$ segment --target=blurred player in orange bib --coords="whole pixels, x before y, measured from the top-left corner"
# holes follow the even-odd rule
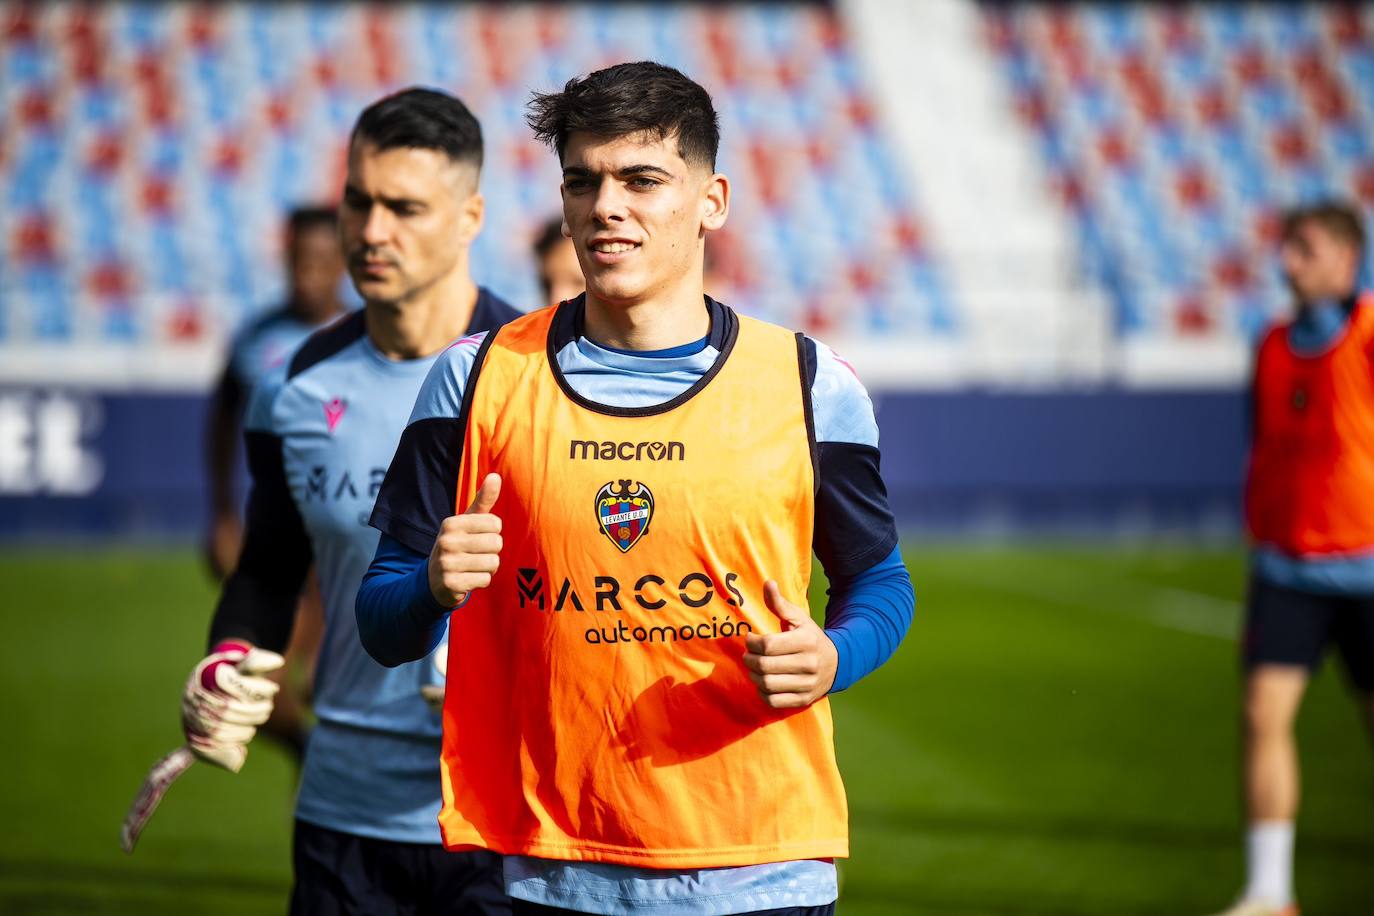
[[[835,759],[828,694],[849,686],[889,658],[909,626],[914,600],[878,467],[877,430],[868,396],[847,363],[808,337],[741,316],[703,293],[704,240],[729,214],[730,181],[714,170],[719,131],[709,94],[677,70],[648,62],[611,66],[533,100],[529,122],[561,158],[564,215],[586,282],[586,294],[454,345],[430,373],[379,495],[372,522],[384,533],[358,598],[359,635],[377,660],[393,665],[425,654],[452,616],[444,726],[442,830],[447,848],[505,852],[505,883],[517,913],[760,913],[814,916],[833,912],[837,893],[834,859],[848,855],[847,807]],[[832,582],[824,629],[805,609],[814,549]]]
[[[1350,682],[1374,728],[1374,296],[1359,293],[1357,283],[1365,248],[1365,233],[1356,210],[1338,203],[1296,209],[1284,219],[1282,266],[1299,308],[1294,319],[1271,328],[1259,346],[1253,386],[1253,439],[1245,501],[1253,558],[1243,650],[1246,674],[1244,783],[1248,822],[1246,887],[1229,916],[1296,915],[1292,875],[1294,825],[1300,784],[1293,724],[1309,679],[1332,644],[1342,652]]]

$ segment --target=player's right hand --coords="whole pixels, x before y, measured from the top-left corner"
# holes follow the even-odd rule
[[[500,493],[501,477],[492,472],[485,477],[472,503],[464,513],[444,519],[436,538],[428,563],[428,579],[431,593],[442,606],[451,608],[463,602],[471,591],[488,586],[499,565],[499,555],[502,548],[501,519],[491,513]]]
[[[246,759],[247,745],[260,725],[270,716],[279,684],[261,676],[282,667],[284,661],[281,655],[236,641],[223,641],[194,668],[185,687],[182,704],[182,726],[188,747],[198,758],[237,773]]]

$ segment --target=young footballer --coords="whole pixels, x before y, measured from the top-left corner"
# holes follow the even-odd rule
[[[838,897],[834,859],[848,855],[846,800],[836,765],[828,694],[853,684],[891,656],[909,626],[914,600],[878,467],[877,430],[869,397],[851,370],[831,350],[801,335],[743,317],[703,294],[703,240],[727,218],[731,187],[715,167],[719,130],[709,94],[678,71],[655,63],[631,63],[604,69],[533,100],[529,121],[562,161],[564,214],[586,281],[586,294],[455,345],[430,370],[372,515],[383,536],[357,602],[360,635],[375,659],[392,666],[425,656],[452,626],[444,720],[444,842],[450,850],[488,849],[506,853],[505,882],[516,912],[824,914]],[[805,606],[813,549],[832,582],[824,630],[813,622]]]
[[[291,211],[286,228],[288,299],[284,304],[252,320],[235,335],[221,377],[212,395],[206,433],[206,468],[211,498],[211,525],[206,537],[206,552],[213,574],[222,581],[235,566],[242,539],[242,528],[234,482],[234,470],[243,417],[250,391],[269,367],[283,360],[316,330],[336,319],[344,311],[337,292],[345,270],[339,249],[337,215],[332,208],[308,207]]]
[[[1374,297],[1359,292],[1357,282],[1365,248],[1365,233],[1356,209],[1340,204],[1321,204],[1291,211],[1284,223],[1281,264],[1297,304],[1296,317],[1271,329],[1260,344],[1254,373],[1252,443],[1245,509],[1254,549],[1243,648],[1245,672],[1243,781],[1249,826],[1246,845],[1247,879],[1240,901],[1226,916],[1294,916],[1293,848],[1300,779],[1293,724],[1309,679],[1333,642],[1342,651],[1349,679],[1374,729]]]
[[[211,652],[190,675],[183,720],[188,742],[202,758],[236,770],[272,696],[259,679],[236,676],[233,665],[255,646],[279,651],[287,642],[303,578],[313,560],[321,585],[326,623],[315,687],[316,728],[307,748],[296,809],[292,914],[483,914],[509,912],[496,855],[483,850],[454,856],[443,851],[438,830],[440,722],[420,694],[442,678],[434,660],[422,653],[410,664],[384,669],[362,651],[352,611],[354,597],[378,538],[366,524],[376,494],[421,382],[441,351],[459,336],[500,326],[518,313],[470,279],[468,250],[482,223],[483,200],[477,188],[483,148],[479,123],[459,100],[436,91],[413,89],[380,100],[362,113],[352,133],[340,217],[342,243],[349,274],[366,307],[313,336],[255,390],[246,419],[246,441],[253,480],[243,555],[223,591],[211,629]]]

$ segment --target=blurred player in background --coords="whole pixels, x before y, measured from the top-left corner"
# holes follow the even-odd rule
[[[241,436],[243,415],[249,393],[268,367],[285,359],[307,336],[344,312],[338,293],[345,271],[339,244],[337,214],[333,208],[313,207],[292,210],[286,225],[288,299],[282,306],[254,319],[235,336],[221,378],[212,395],[207,423],[206,456],[212,515],[204,549],[215,579],[222,581],[237,564],[243,534],[239,499],[236,492],[237,446]],[[308,734],[307,710],[323,622],[318,587],[311,576],[305,590],[283,668],[267,676],[283,685],[263,732],[286,748],[299,764]]]
[[[563,220],[561,216],[547,220],[536,238],[533,247],[539,282],[545,304],[556,304],[574,298],[583,291],[584,281],[573,243],[563,232]]]
[[[587,282],[586,294],[449,349],[427,378],[380,493],[372,522],[384,533],[358,599],[359,632],[370,652],[385,664],[403,664],[432,652],[452,614],[444,738],[444,839],[450,849],[490,848],[506,853],[506,887],[517,913],[832,913],[838,886],[833,858],[848,855],[846,801],[835,762],[828,695],[854,684],[892,655],[910,623],[914,599],[879,470],[878,432],[868,394],[850,368],[822,343],[742,316],[703,294],[704,237],[727,220],[730,182],[714,169],[720,133],[710,95],[676,69],[636,62],[605,69],[533,101],[529,122],[560,156],[565,219]],[[813,549],[830,579],[825,630],[813,622],[806,605]]]
[[[183,719],[189,743],[203,758],[237,770],[258,720],[251,697],[239,694],[232,675],[221,676],[253,646],[280,651],[288,639],[302,583],[313,560],[322,586],[325,626],[315,690],[316,726],[305,754],[293,845],[292,914],[482,914],[508,912],[498,857],[486,852],[452,856],[441,848],[438,829],[440,720],[421,695],[444,680],[433,657],[388,670],[370,659],[359,642],[353,611],[354,594],[376,546],[377,534],[366,525],[373,502],[420,384],[439,353],[462,335],[495,328],[518,313],[470,278],[469,249],[483,222],[483,199],[477,187],[483,153],[480,125],[461,101],[437,91],[411,89],[383,99],[362,112],[350,138],[347,175],[340,211],[340,234],[349,274],[366,307],[309,338],[286,363],[268,374],[254,390],[245,424],[252,485],[242,557],[224,587],[211,629],[211,652],[192,672]]]
[[[1365,232],[1356,208],[1330,203],[1296,209],[1284,218],[1281,265],[1298,307],[1294,318],[1271,329],[1259,347],[1253,385],[1253,437],[1246,493],[1246,517],[1254,548],[1243,649],[1246,678],[1244,703],[1244,787],[1248,820],[1247,881],[1240,900],[1228,916],[1268,916],[1297,913],[1292,879],[1294,835],[1300,784],[1294,724],[1306,686],[1332,643],[1342,652],[1350,682],[1374,730],[1374,297],[1357,287],[1365,246]]]
[[[286,358],[308,335],[343,313],[338,291],[344,275],[344,262],[339,248],[337,214],[332,208],[312,207],[292,210],[286,225],[288,299],[283,305],[251,320],[233,339],[227,362],[212,396],[207,427],[207,473],[211,498],[211,525],[206,542],[207,559],[216,578],[221,581],[234,569],[242,541],[241,507],[236,493],[235,470],[243,413],[250,392],[267,367]]]

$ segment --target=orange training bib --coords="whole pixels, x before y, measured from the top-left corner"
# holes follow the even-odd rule
[[[781,629],[762,599],[764,581],[776,578],[786,599],[804,605],[810,576],[815,484],[809,398],[799,363],[799,336],[726,311],[727,335],[716,364],[694,387],[660,407],[618,410],[585,402],[558,375],[550,340],[557,309],[545,309],[508,324],[487,341],[470,383],[457,507],[467,507],[487,472],[502,474],[502,491],[494,512],[503,519],[504,548],[494,582],[452,615],[442,758],[444,805],[439,819],[447,848],[489,848],[503,853],[680,869],[847,856],[847,809],[835,758],[828,699],[798,711],[774,711],[761,699],[742,662],[745,635]]]
[[[1293,555],[1336,555],[1374,548],[1374,362],[1370,361],[1374,338],[1374,298],[1365,295],[1357,304],[1341,337],[1324,353],[1309,357],[1294,353],[1288,343],[1287,324],[1269,331],[1258,352],[1254,395],[1255,429],[1246,493],[1246,518],[1254,540]]]

